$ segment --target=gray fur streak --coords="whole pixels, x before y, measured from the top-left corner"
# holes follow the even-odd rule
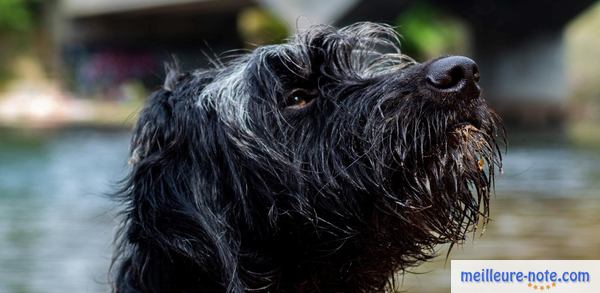
[[[217,73],[213,81],[204,88],[197,99],[197,106],[206,108],[210,107],[216,110],[219,119],[223,121],[224,125],[236,130],[236,135],[232,138],[238,146],[250,151],[253,145],[262,141],[256,139],[255,130],[256,126],[248,112],[248,104],[251,98],[246,83],[246,76],[248,68],[256,65],[258,75],[273,76],[277,75],[268,64],[268,57],[277,57],[285,64],[292,67],[287,68],[292,72],[298,74],[298,78],[306,78],[306,68],[310,68],[311,60],[307,58],[309,52],[312,48],[308,47],[312,40],[327,32],[336,31],[330,39],[325,39],[329,46],[324,49],[329,54],[349,53],[351,58],[347,68],[341,68],[361,79],[371,78],[407,67],[415,63],[413,59],[401,53],[399,37],[393,27],[382,24],[358,23],[339,30],[327,25],[320,25],[299,33],[288,40],[288,43],[261,47],[249,54],[236,57],[227,66],[215,67]],[[168,67],[165,89],[170,90],[175,86],[175,80],[178,75],[178,66],[175,62],[175,66]],[[286,154],[278,154],[279,150],[271,149],[269,153],[283,160]],[[275,77],[272,85],[275,92],[281,90],[281,86]],[[282,116],[278,122],[280,128],[287,123]],[[268,145],[257,146],[264,151],[268,149]],[[331,58],[339,58],[333,54]],[[224,64],[220,62],[213,64]]]

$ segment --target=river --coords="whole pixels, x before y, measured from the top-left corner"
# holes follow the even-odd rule
[[[109,200],[108,195],[125,173],[129,134],[125,132],[105,131],[74,130],[68,131],[20,133],[0,131],[0,292],[20,293],[35,292],[109,292],[107,272],[110,262],[117,205]],[[520,139],[510,147],[505,157],[504,173],[498,177],[495,197],[492,203],[492,220],[483,235],[476,234],[462,246],[455,248],[449,257],[454,259],[600,259],[600,151],[576,147],[563,139],[541,140]],[[445,258],[446,251],[442,246],[439,259],[413,269],[417,274],[409,273],[400,277],[400,288],[409,292],[449,292],[450,263]]]

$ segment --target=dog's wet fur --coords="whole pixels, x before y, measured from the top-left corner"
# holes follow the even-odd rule
[[[498,143],[503,141],[503,131],[497,115],[489,108],[477,90],[462,94],[449,94],[433,90],[424,72],[432,62],[418,63],[400,53],[398,37],[393,28],[382,24],[360,23],[340,29],[318,25],[299,33],[284,44],[265,46],[209,69],[181,72],[171,66],[164,87],[150,96],[134,131],[131,148],[131,171],[118,195],[125,206],[113,268],[115,292],[382,292],[394,286],[394,275],[434,256],[438,244],[463,242],[477,226],[487,221],[489,200],[495,171],[502,165]]]

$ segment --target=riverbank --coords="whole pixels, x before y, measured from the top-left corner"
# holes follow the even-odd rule
[[[66,96],[57,97],[51,94],[26,97],[18,96],[0,97],[0,128],[11,129],[61,129],[80,128],[103,129],[130,129],[135,122],[139,111],[142,106],[142,102],[131,102],[103,101],[91,99],[83,99]]]
[[[42,73],[28,75],[24,78],[15,80],[0,91],[0,128],[27,129],[91,128],[96,129],[108,128],[113,129],[129,129],[135,122],[136,116],[143,104],[145,93],[138,91],[132,90],[124,86],[117,89],[118,94],[111,98],[103,97],[82,97],[64,89],[60,82],[45,78]],[[24,72],[37,72],[33,69],[23,69]]]

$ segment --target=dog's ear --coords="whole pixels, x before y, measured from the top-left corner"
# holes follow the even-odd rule
[[[124,224],[120,232],[118,249],[115,260],[117,272],[115,292],[177,292],[197,289],[200,283],[205,291],[243,292],[243,286],[236,273],[236,252],[240,243],[231,232],[230,222],[226,214],[227,207],[218,206],[222,190],[218,180],[221,176],[218,161],[220,150],[218,146],[214,113],[197,105],[196,99],[211,77],[197,74],[170,76],[177,79],[177,85],[173,82],[152,94],[140,116],[132,140],[131,171],[119,195],[128,207],[124,212]]]

